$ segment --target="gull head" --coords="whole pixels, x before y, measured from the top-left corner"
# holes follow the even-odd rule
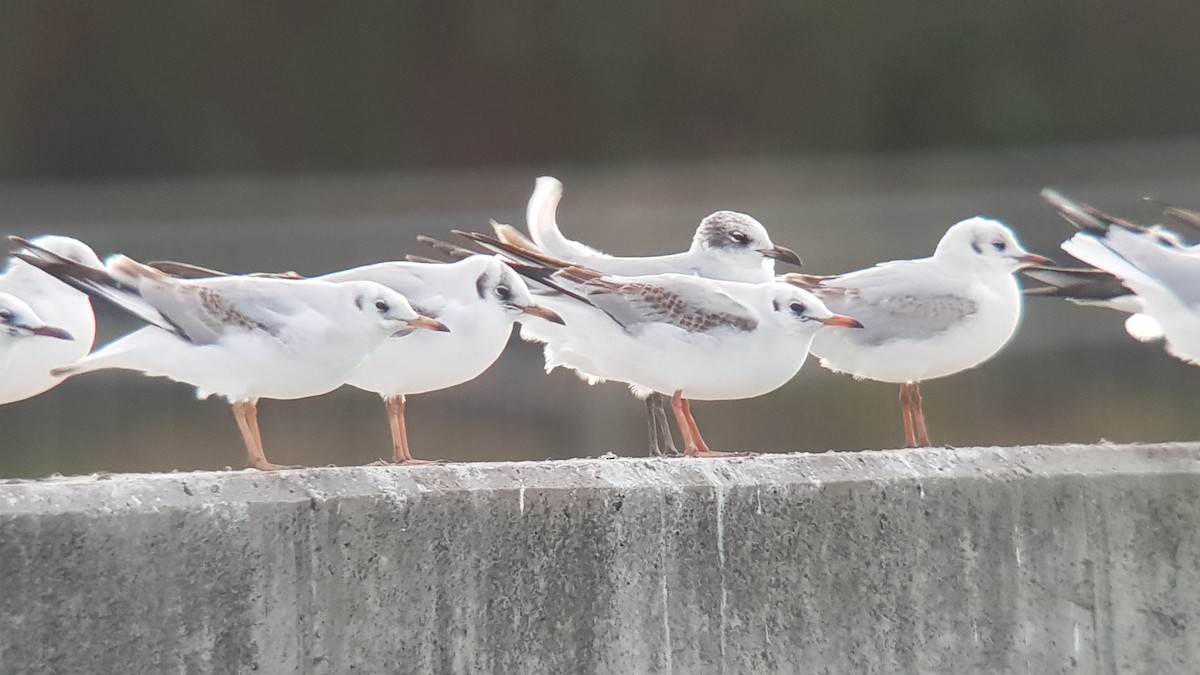
[[[354,304],[358,312],[372,324],[377,326],[386,334],[404,333],[419,328],[443,332],[449,332],[448,328],[442,323],[433,318],[418,313],[404,296],[393,290],[375,282],[363,281],[361,282],[342,282],[355,285]]]
[[[495,304],[515,319],[525,316],[532,316],[560,324],[564,323],[561,317],[551,310],[536,304],[525,282],[509,265],[505,264],[499,256],[495,256],[487,258],[487,263],[475,282],[477,293],[483,302]]]
[[[0,293],[0,334],[15,338],[42,336],[70,341],[74,339],[70,333],[63,329],[47,325],[41,320],[29,305],[15,296],[5,293]]]
[[[824,303],[811,292],[783,282],[770,282],[770,295],[773,314],[792,332],[811,334],[824,327],[863,328],[862,324],[854,318],[832,312]]]
[[[1031,253],[1023,248],[1010,228],[998,221],[982,217],[974,217],[959,222],[949,228],[940,241],[934,253],[934,258],[957,264],[969,265],[968,269],[992,269],[1009,275],[1022,267],[1033,265],[1052,265],[1053,261],[1046,257]]]
[[[765,227],[758,221],[747,214],[730,211],[717,211],[704,218],[697,229],[692,242],[692,249],[716,257],[733,265],[764,268],[769,275],[774,270],[774,261],[778,260],[796,265],[802,264],[799,257],[793,250],[773,244]]]

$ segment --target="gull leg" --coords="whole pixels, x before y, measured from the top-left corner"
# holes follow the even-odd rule
[[[663,456],[664,453],[660,443],[655,408],[655,402],[654,397],[657,395],[653,393],[645,399],[649,436],[649,450],[651,456]]]
[[[675,446],[670,426],[665,409],[666,398],[662,394],[655,392],[646,398],[648,421],[650,426],[651,448],[653,454],[659,456],[679,456],[683,454]]]
[[[423,460],[415,459],[411,454],[408,444],[405,417],[405,395],[384,396],[385,407],[387,411],[393,444],[393,455],[392,462],[396,464],[423,464],[440,463],[435,460]]]
[[[258,424],[256,401],[237,401],[232,403],[233,413],[240,429],[247,452],[247,462],[250,467],[265,471],[297,468],[301,467],[294,465],[277,465],[266,460]]]
[[[931,445],[925,422],[923,411],[923,405],[920,390],[920,382],[913,383],[910,391],[913,404],[913,416],[916,434],[917,445],[921,447],[928,447]]]
[[[914,430],[911,407],[910,383],[902,383],[900,386],[900,400],[902,408],[902,416],[904,425],[906,442],[905,443],[905,448],[912,448],[917,447]]]
[[[685,444],[685,456],[692,457],[720,457],[739,456],[745,453],[715,451],[710,449],[701,437],[699,430],[690,411],[690,402],[682,396],[681,390],[677,390],[672,397],[672,404]]]

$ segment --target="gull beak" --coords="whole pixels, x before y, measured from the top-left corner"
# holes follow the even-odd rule
[[[73,336],[67,331],[63,329],[51,326],[44,325],[34,328],[27,328],[32,334],[65,340],[72,341],[74,340]]]
[[[1026,265],[1044,265],[1055,266],[1056,264],[1053,260],[1047,257],[1032,253],[1026,253],[1019,256],[1015,256],[1014,259]]]
[[[823,319],[816,319],[827,326],[851,328],[863,328],[863,324],[856,319],[845,315],[835,314],[833,316]]]
[[[800,257],[796,255],[796,251],[790,249],[786,246],[773,246],[768,249],[758,249],[764,258],[773,258],[778,261],[795,265],[798,267],[804,263],[800,262]]]
[[[523,313],[538,317],[548,321],[562,325],[566,324],[559,314],[547,308],[534,304],[523,307],[521,310]]]
[[[407,325],[413,328],[420,328],[442,332],[450,332],[450,329],[443,323],[435,319],[421,315],[415,319],[404,321]]]
[[[765,257],[770,258],[798,266],[803,265],[800,257],[791,249],[781,246],[773,246],[775,247],[764,249],[757,249],[758,252]]]

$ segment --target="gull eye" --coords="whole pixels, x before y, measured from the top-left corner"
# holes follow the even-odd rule
[[[805,304],[798,302],[793,302],[789,305],[789,309],[796,315],[801,315],[805,312],[807,308]]]
[[[735,243],[741,245],[747,244],[749,241],[749,236],[742,232],[738,231],[734,231],[729,233],[729,238]]]
[[[502,300],[507,301],[512,297],[512,293],[510,288],[505,285],[498,285],[495,290],[496,295]]]
[[[1000,240],[992,242],[992,246],[995,251],[1000,252],[1005,251],[1006,247],[1005,241]]]
[[[379,299],[375,301],[375,307],[380,313],[387,312],[390,308],[389,304],[385,300]]]

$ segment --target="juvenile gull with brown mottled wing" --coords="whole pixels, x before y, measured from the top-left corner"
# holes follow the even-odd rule
[[[755,397],[770,392],[790,380],[803,364],[813,335],[826,326],[861,327],[855,319],[830,312],[823,303],[807,291],[776,281],[756,284],[720,281],[680,274],[623,277],[603,274],[583,267],[533,258],[515,266],[535,284],[549,290],[539,301],[562,316],[566,323],[546,347],[547,364],[563,364],[587,374],[593,381],[610,380],[625,382],[640,398],[656,393],[671,397],[688,456],[710,456],[722,454],[708,449],[691,415],[688,399],[725,400]]]

